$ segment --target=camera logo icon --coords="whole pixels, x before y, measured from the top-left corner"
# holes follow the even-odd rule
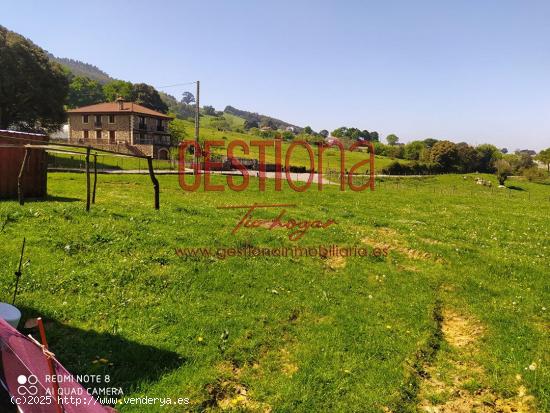
[[[27,376],[25,375],[20,375],[16,378],[19,385],[17,389],[18,394],[22,396],[34,396],[38,394],[38,385],[37,387],[38,380],[36,376],[31,374]]]

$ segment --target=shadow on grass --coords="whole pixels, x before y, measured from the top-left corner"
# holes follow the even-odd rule
[[[52,195],[47,195],[47,197],[45,198],[36,199],[32,199],[29,201],[42,202],[48,201],[57,202],[75,202],[82,201],[83,199],[71,197],[67,197]],[[26,199],[25,202],[27,201]]]
[[[506,187],[511,190],[521,191],[525,191],[525,189],[517,186],[513,186],[514,185]]]
[[[40,198],[24,198],[25,203],[30,202],[28,203],[37,202],[75,202],[82,201],[82,199],[71,197],[67,197],[52,195],[47,195],[46,197]],[[5,201],[17,201],[17,197],[13,197],[9,198],[0,198],[0,202]]]
[[[35,339],[39,337],[38,328],[24,329],[25,321],[31,318],[43,317],[49,348],[72,375],[109,375],[110,379],[109,387],[121,388],[125,394],[135,389],[143,382],[153,382],[159,380],[162,375],[179,367],[187,362],[187,358],[173,352],[155,347],[131,341],[119,336],[107,333],[100,333],[90,330],[82,330],[65,325],[43,313],[39,313],[36,309],[21,307],[22,317],[19,330],[26,334],[32,334]],[[84,387],[94,387],[90,383]],[[100,387],[106,385],[102,383]]]
[[[62,158],[56,157],[54,161],[50,158],[48,163],[48,167],[55,168],[69,168],[80,169],[85,170],[85,166],[84,155],[82,159],[66,158]],[[122,169],[119,165],[115,164],[110,164],[99,162],[97,162],[97,166],[98,170],[107,169],[115,169],[120,170]],[[93,156],[91,159],[90,166],[91,170],[93,170]]]

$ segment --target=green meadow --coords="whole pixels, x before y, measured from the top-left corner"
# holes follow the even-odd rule
[[[512,178],[507,189],[496,189],[494,176],[492,188],[474,184],[475,174],[377,181],[376,191],[340,191],[336,185],[325,185],[323,191],[292,192],[285,184],[282,192],[275,192],[271,181],[266,192],[260,192],[255,177],[244,192],[183,192],[174,176],[160,176],[161,210],[153,210],[153,189],[148,176],[99,175],[97,201],[86,214],[84,174],[49,173],[47,201],[0,202],[0,248],[2,301],[10,300],[22,239],[26,236],[29,264],[25,267],[16,304],[23,310],[23,321],[41,315],[45,320],[51,349],[73,374],[105,374],[129,397],[189,398],[189,405],[175,406],[116,404],[120,412],[250,411],[255,412],[416,412],[426,405],[443,406],[459,396],[485,406],[527,406],[525,411],[550,412],[550,289],[548,281],[550,262],[550,186]],[[254,204],[295,204],[287,209],[287,217],[302,221],[337,221],[324,229],[310,228],[299,241],[290,241],[288,229],[244,228],[231,232],[246,210],[217,207]],[[260,256],[230,257],[175,254],[181,248],[235,249],[313,247],[320,245],[363,248],[368,256]],[[273,219],[279,208],[255,210],[255,218]],[[233,133],[215,131],[213,135],[230,139]],[[225,183],[225,177],[215,176],[214,183]]]

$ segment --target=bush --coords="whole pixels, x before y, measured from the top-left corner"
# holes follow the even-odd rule
[[[527,168],[523,170],[523,175],[528,181],[533,182],[533,181],[538,182],[543,181],[548,178],[548,173],[542,169],[541,169],[537,167],[530,167],[532,168]]]
[[[425,175],[434,173],[441,172],[441,167],[437,164],[432,164],[416,162],[412,162],[408,164],[403,164],[397,161],[394,161],[386,167],[382,169],[382,174],[393,175]]]
[[[496,175],[500,185],[503,186],[506,180],[512,173],[512,167],[506,160],[500,159],[494,163],[494,166],[496,170]]]

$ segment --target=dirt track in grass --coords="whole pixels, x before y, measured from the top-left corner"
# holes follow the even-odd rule
[[[534,398],[529,395],[520,375],[516,376],[518,386],[516,395],[508,398],[501,397],[483,384],[486,373],[482,367],[476,362],[475,357],[478,351],[479,340],[484,335],[484,328],[478,320],[452,309],[446,308],[442,313],[442,320],[441,327],[443,338],[447,345],[442,347],[433,364],[424,367],[425,371],[424,378],[420,385],[418,409],[423,412],[434,413],[468,413],[472,412],[487,413],[535,413]]]

